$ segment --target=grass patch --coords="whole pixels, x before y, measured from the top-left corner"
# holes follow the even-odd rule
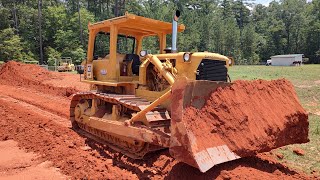
[[[320,65],[304,65],[298,67],[282,66],[234,66],[229,69],[229,73],[232,80],[237,80],[242,79],[246,80],[263,79],[269,80],[273,79],[286,78],[292,82],[302,105],[309,113],[309,136],[310,142],[305,144],[299,144],[286,146],[280,149],[272,150],[276,153],[280,153],[284,155],[284,159],[279,160],[286,163],[290,167],[304,171],[308,173],[312,172],[314,170],[320,172]],[[292,152],[294,148],[299,148],[305,150],[305,156],[299,156]]]
[[[286,146],[285,148],[274,150],[284,155],[284,159],[279,161],[284,162],[290,166],[296,169],[297,169],[310,173],[314,170],[318,171],[319,173],[320,169],[320,134],[319,130],[320,126],[320,116],[314,115],[309,115],[309,136],[310,142],[305,144],[299,144]],[[296,155],[292,150],[296,148],[299,148],[305,151],[305,155],[303,156]]]
[[[301,66],[235,66],[230,68],[229,71],[232,80],[243,79],[253,80],[254,79],[265,79],[269,80],[272,79],[285,78],[291,81],[296,85],[312,85],[315,81],[320,80],[320,65],[305,65]]]
[[[229,73],[232,80],[236,80],[243,79],[247,80],[262,79],[270,80],[273,79],[285,78],[291,81],[294,86],[298,96],[303,106],[308,112],[315,113],[320,110],[320,65],[314,65],[292,66],[263,66],[234,66],[229,69]]]
[[[59,72],[61,73],[74,74],[78,74],[77,71],[68,71],[64,72]]]

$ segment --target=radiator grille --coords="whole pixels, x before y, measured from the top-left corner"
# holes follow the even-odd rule
[[[225,67],[226,63],[225,61],[203,59],[199,65],[197,72],[196,79],[199,80],[222,81],[227,81],[227,68]]]

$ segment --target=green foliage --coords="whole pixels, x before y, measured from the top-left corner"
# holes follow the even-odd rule
[[[95,21],[95,19],[94,14],[83,8],[81,8],[80,11],[81,16],[81,20],[80,20],[83,31],[82,33],[83,35],[83,39],[84,41],[82,45],[85,49],[87,48],[88,36],[88,24],[89,22],[94,23]],[[78,39],[80,44],[80,27],[78,17],[78,12],[77,12],[73,14],[70,19],[70,23],[64,25],[70,28],[68,29],[71,29],[75,35],[76,39]]]
[[[65,30],[67,31],[59,30],[58,30],[54,37],[55,41],[54,42],[58,50],[63,52],[64,51],[69,51],[67,50],[75,48],[80,45],[79,39],[78,39],[76,34],[71,30]]]
[[[255,33],[253,25],[249,25],[245,27],[243,31],[243,43],[241,47],[241,49],[243,53],[243,58],[247,59],[248,60],[248,64],[258,64],[259,62],[259,57],[255,52],[257,44],[257,34]]]
[[[51,47],[50,46],[46,48],[45,51],[46,55],[48,59],[48,61],[47,61],[49,66],[52,66],[57,65],[55,64],[57,60],[57,63],[60,58],[61,60],[61,53],[60,53]]]
[[[25,43],[26,49],[34,54],[35,54],[37,60],[38,60],[39,52],[39,41],[38,30],[37,25],[38,27],[37,14],[37,8],[31,8],[27,6],[20,4],[16,6],[18,10],[17,12],[18,20],[18,28],[17,30],[18,34],[23,42]]]
[[[62,6],[51,6],[44,10],[43,11],[43,16],[45,20],[44,23],[43,27],[44,29],[44,36],[46,37],[46,41],[51,42],[52,42],[55,40],[55,36],[59,30],[62,31],[67,30],[68,26],[66,26],[66,23],[68,23],[68,20],[65,7],[61,5]],[[51,45],[54,46],[56,45]]]
[[[27,52],[22,52],[22,57],[23,61],[36,61],[35,58],[34,54],[30,51],[25,51]]]
[[[5,29],[10,27],[11,20],[10,19],[10,9],[6,8],[4,8],[0,6],[0,15],[1,19],[0,24],[0,29]]]
[[[20,61],[22,61],[23,56],[22,53],[23,48],[20,37],[19,36],[14,34],[14,29],[10,28],[9,28],[2,30],[0,33],[0,59],[5,61],[14,59]]]
[[[43,1],[42,12],[42,29],[43,49],[45,53],[44,60],[52,65],[52,59],[59,54],[70,57],[77,61],[85,57],[84,53],[87,48],[88,34],[88,22],[94,22],[122,15],[127,11],[139,15],[169,22],[172,22],[172,15],[175,9],[179,9],[182,14],[179,23],[186,24],[186,30],[178,35],[178,51],[206,51],[215,52],[234,57],[237,64],[257,64],[264,61],[277,54],[302,53],[312,62],[320,64],[320,0],[314,0],[308,3],[304,0],[289,0],[273,1],[267,6],[259,4],[251,7],[253,0],[221,0],[217,1],[199,0],[182,0],[178,1],[158,0],[132,0],[128,1],[122,0],[108,0],[94,1],[82,0],[78,1],[74,0],[62,1],[49,0]],[[6,38],[6,42],[1,41],[3,52],[0,56],[6,59],[39,59],[40,49],[37,1],[10,1],[6,0],[0,2],[0,31],[15,27],[13,34]],[[143,48],[148,49],[155,53],[159,52],[157,36],[144,40]],[[167,42],[169,48],[171,40],[171,35],[167,35]]]
[[[71,57],[73,61],[73,63],[78,65],[81,64],[81,63],[85,58],[86,53],[85,52],[81,47],[79,47],[75,49],[68,52],[65,52],[65,54],[63,54],[64,56]]]

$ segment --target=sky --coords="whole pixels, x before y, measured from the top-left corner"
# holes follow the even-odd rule
[[[262,4],[266,6],[268,6],[270,2],[274,1],[272,0],[255,0],[254,3],[258,4]],[[308,0],[306,1],[310,2],[313,0]]]
[[[268,6],[270,2],[274,1],[272,0],[255,0],[254,3],[258,4],[262,4],[266,6]]]

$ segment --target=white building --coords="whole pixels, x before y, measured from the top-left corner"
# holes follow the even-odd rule
[[[271,56],[272,64],[271,62],[272,66],[288,66],[297,65],[301,65],[302,61],[302,58],[303,54],[289,54],[287,55],[281,55]]]

